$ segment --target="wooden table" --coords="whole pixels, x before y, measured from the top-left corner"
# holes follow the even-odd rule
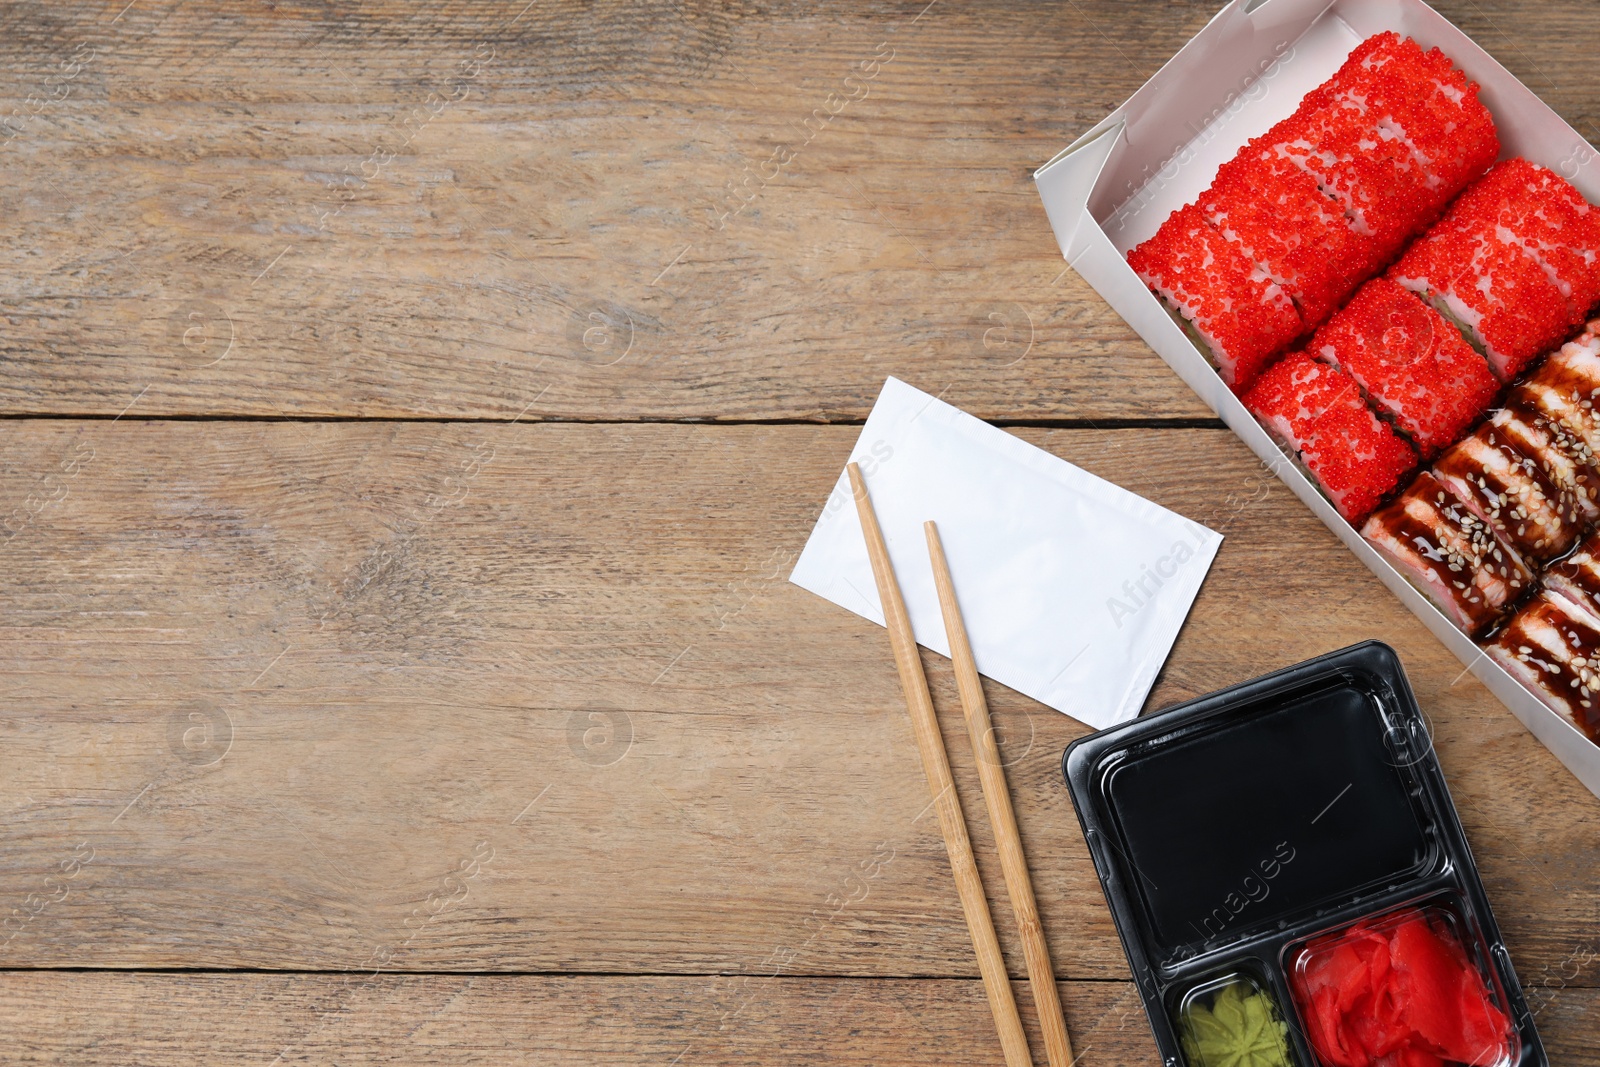
[[[1396,646],[1424,703],[1483,875],[1557,1064],[1600,1061],[1598,803],[1281,487],[1060,259],[1030,172],[1130,93],[1210,18],[1217,0],[775,4],[499,2],[50,2],[0,12],[0,166],[4,167],[0,515],[0,912],[0,1061],[85,1063],[994,1064],[1000,1059],[883,632],[784,581],[885,375],[897,375],[1228,536],[1150,703],[1159,706],[1370,637]],[[995,685],[990,691],[1074,1038],[1087,1066],[1156,1063],[1152,1042],[1056,768],[1080,724]],[[1600,21],[1584,0],[1447,0],[1441,8],[1593,139]],[[947,661],[926,657],[962,790],[980,810]],[[1014,977],[1023,970],[984,819],[971,821]]]

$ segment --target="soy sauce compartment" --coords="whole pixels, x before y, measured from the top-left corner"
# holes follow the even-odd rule
[[[1313,1067],[1363,1067],[1389,1063],[1407,1047],[1422,1055],[1418,1061],[1477,1067],[1507,1067],[1524,1062],[1524,1049],[1516,1015],[1498,974],[1500,961],[1470,917],[1469,903],[1454,894],[1440,894],[1383,911],[1285,946],[1281,970],[1287,977],[1297,1022],[1311,1052]]]
[[[1250,969],[1238,968],[1204,979],[1178,997],[1172,1014],[1186,1067],[1304,1067],[1292,1030],[1291,1015],[1270,982]]]
[[[1387,714],[1381,695],[1338,675],[1298,692],[1282,694],[1113,755],[1098,775],[1117,852],[1143,905],[1151,954],[1169,974],[1185,961],[1283,924],[1291,916],[1314,914],[1370,891],[1394,889],[1438,869],[1443,861],[1435,820],[1413,771],[1418,758],[1416,737],[1402,718]]]
[[[1200,1067],[1182,1046],[1186,1006],[1225,987],[1229,977],[1245,976],[1274,1002],[1287,1027],[1289,1061],[1299,1067],[1350,1067],[1317,1055],[1293,986],[1293,953],[1332,933],[1422,907],[1455,934],[1515,1031],[1496,1067],[1547,1067],[1548,1062],[1490,909],[1431,744],[1430,731],[1394,652],[1370,641],[1080,739],[1064,755],[1062,770],[1161,1054],[1168,1067]],[[1286,836],[1295,825],[1314,828],[1314,834]]]

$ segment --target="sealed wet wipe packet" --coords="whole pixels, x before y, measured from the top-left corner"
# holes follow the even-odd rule
[[[925,520],[938,522],[980,673],[1099,729],[1137,716],[1221,544],[1221,535],[1066,462],[892,377],[886,383],[849,458],[862,468],[919,643],[941,654],[949,654],[923,532]],[[847,476],[842,473],[791,576],[792,582],[882,626],[883,618]]]

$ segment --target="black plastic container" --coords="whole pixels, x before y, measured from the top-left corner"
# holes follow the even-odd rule
[[[1221,1012],[1224,993],[1233,998],[1229,1013],[1252,994],[1266,994],[1283,1024],[1288,1061],[1302,1067],[1334,1067],[1313,1051],[1319,1020],[1309,1005],[1335,938],[1356,925],[1354,940],[1388,937],[1419,915],[1444,948],[1465,953],[1445,957],[1477,971],[1490,1002],[1507,1020],[1504,1054],[1493,1054],[1494,1067],[1547,1067],[1548,1063],[1435,756],[1427,726],[1393,649],[1370,641],[1082,738],[1067,748],[1062,765],[1082,828],[1160,1049],[1170,1067],[1208,1067],[1185,1056],[1182,1027],[1214,1024],[1195,1012]],[[1415,925],[1404,932],[1407,944],[1430,943]]]

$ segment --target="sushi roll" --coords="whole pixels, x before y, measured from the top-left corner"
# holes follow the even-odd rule
[[[1587,537],[1573,553],[1551,566],[1542,577],[1545,589],[1565,597],[1592,614],[1600,614],[1600,532]]]
[[[1257,154],[1285,158],[1314,178],[1325,193],[1339,203],[1357,232],[1375,240],[1379,264],[1393,257],[1407,241],[1436,221],[1448,203],[1492,164],[1500,148],[1492,117],[1477,97],[1477,89],[1437,49],[1426,53],[1413,41],[1390,32],[1370,37],[1354,50],[1334,77],[1307,96],[1295,114],[1249,146]]]
[[[1579,535],[1600,516],[1600,474],[1593,465],[1593,454],[1562,427],[1539,418],[1529,418],[1514,409],[1501,409],[1490,418],[1489,425],[1499,436],[1532,462],[1544,479],[1556,491],[1552,501],[1563,525],[1577,531]]]
[[[1408,238],[1437,218],[1437,212],[1424,213],[1426,178],[1419,165],[1395,152],[1381,151],[1387,146],[1370,123],[1356,111],[1331,104],[1319,109],[1301,110],[1247,146],[1248,158],[1254,168],[1289,166],[1304,174],[1346,218],[1353,232],[1366,242],[1352,266],[1370,276],[1395,255]]]
[[[1498,378],[1508,382],[1536,356],[1559,343],[1568,326],[1565,299],[1535,260],[1517,243],[1492,225],[1483,231],[1458,219],[1458,225],[1443,232],[1437,228],[1412,246],[1390,272],[1390,277],[1425,298],[1458,328],[1473,346],[1485,355]],[[1450,218],[1440,225],[1450,227]]]
[[[1366,39],[1352,53],[1331,82],[1353,101],[1364,101],[1384,134],[1403,140],[1420,159],[1440,197],[1434,201],[1440,209],[1462,189],[1485,173],[1501,153],[1493,117],[1478,97],[1478,89],[1438,48],[1425,51],[1413,40],[1388,31]]]
[[[1475,638],[1491,627],[1504,611],[1533,581],[1533,573],[1512,548],[1428,471],[1421,472],[1399,499],[1370,517],[1360,532],[1409,582],[1431,599],[1460,629]]]
[[[1517,411],[1527,418],[1540,420],[1552,435],[1560,438],[1563,447],[1587,461],[1600,443],[1600,414],[1594,410],[1594,400],[1587,397],[1575,397],[1572,393],[1537,382],[1528,381],[1516,386],[1505,400],[1507,409]]]
[[[1510,179],[1520,171],[1508,160],[1462,194],[1443,219],[1410,247],[1389,272],[1389,277],[1425,298],[1458,327],[1474,347],[1485,354],[1498,377],[1507,382],[1535,357],[1555,347],[1586,317],[1587,309],[1574,310],[1562,288],[1531,249],[1531,233],[1518,233],[1501,220],[1556,208],[1563,200]]]
[[[1129,252],[1129,265],[1163,300],[1200,350],[1213,362],[1226,384],[1242,394],[1275,354],[1304,332],[1304,325],[1289,295],[1207,223],[1197,205],[1189,205],[1168,218],[1154,237]]]
[[[1558,373],[1568,378],[1562,384],[1600,390],[1600,319],[1589,324],[1584,332],[1562,346],[1532,375],[1532,379],[1555,382],[1552,374]]]
[[[1483,650],[1552,710],[1568,719],[1592,741],[1600,743],[1600,619],[1568,598],[1546,590],[1508,620],[1507,624]]]
[[[1600,456],[1600,413],[1596,406],[1600,401],[1600,337],[1587,334],[1552,354],[1525,380],[1508,393],[1507,407],[1534,412],[1550,421],[1558,423],[1584,442],[1592,453]]]
[[[1497,223],[1517,236],[1525,251],[1537,261],[1567,300],[1571,325],[1581,323],[1600,299],[1600,215],[1571,184],[1549,170],[1525,159],[1514,158],[1495,168],[1484,180],[1501,202]]]
[[[1409,291],[1386,279],[1375,278],[1362,287],[1353,299],[1317,331],[1308,350],[1318,358],[1345,371],[1361,386],[1373,404],[1409,436],[1426,459],[1456,440],[1485,412],[1500,386],[1485,362],[1435,310]]]
[[[1327,197],[1307,174],[1285,161],[1271,158],[1258,161],[1238,158],[1224,166],[1209,191],[1200,198],[1199,207],[1210,224],[1291,296],[1307,328],[1326,319],[1382,261],[1375,257],[1372,240],[1356,233],[1336,202]]]
[[[1269,368],[1244,399],[1245,406],[1285,449],[1290,451],[1338,510],[1351,524],[1359,524],[1417,463],[1414,451],[1368,409],[1356,382],[1340,370],[1312,359],[1306,352],[1294,352]]]
[[[1600,397],[1600,354],[1578,344],[1565,344],[1559,352],[1553,352],[1537,370],[1507,394],[1504,411],[1528,424],[1549,439],[1549,446],[1585,475],[1596,494],[1600,497],[1600,414],[1594,409]]]
[[[1353,51],[1337,74],[1304,98],[1294,114],[1242,148],[1199,201],[1172,213],[1155,236],[1128,253],[1129,262],[1236,393],[1244,395],[1264,367],[1305,333],[1322,323],[1362,282],[1383,270],[1411,238],[1431,225],[1461,189],[1484,172],[1500,151],[1494,123],[1473,85],[1437,50],[1425,52],[1413,41],[1388,32],[1369,39]]]
[[[1431,472],[1525,559],[1541,564],[1568,552],[1583,531],[1574,502],[1568,499],[1560,486],[1493,424],[1485,424],[1439,456]]]

